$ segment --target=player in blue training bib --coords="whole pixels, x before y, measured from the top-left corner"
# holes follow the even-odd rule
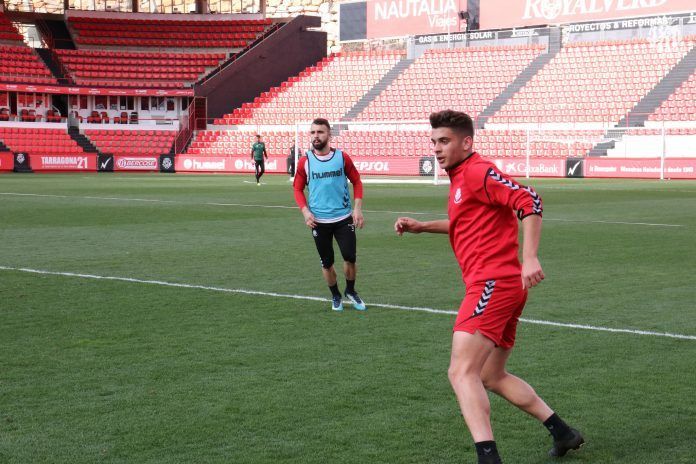
[[[323,160],[310,149],[306,154],[307,158],[306,167],[308,183],[310,209],[316,220],[323,222],[336,222],[349,217],[352,213],[349,188],[345,171],[345,164],[342,151],[337,149],[332,149],[329,154],[329,158]]]
[[[311,230],[320,257],[324,277],[332,293],[332,309],[339,312],[343,309],[341,292],[338,290],[337,277],[334,267],[334,256],[333,241],[335,237],[344,260],[344,270],[346,281],[345,297],[349,299],[356,310],[365,310],[366,306],[355,289],[356,271],[356,241],[355,226],[362,228],[364,221],[362,210],[363,187],[359,174],[350,157],[340,150],[331,148],[329,144],[331,134],[330,124],[326,119],[318,118],[313,121],[310,131],[312,148],[299,160],[293,185],[295,199],[302,212],[306,224]],[[351,203],[348,181],[353,184],[354,196],[354,206]],[[304,190],[307,186],[309,191],[309,199],[305,197]]]

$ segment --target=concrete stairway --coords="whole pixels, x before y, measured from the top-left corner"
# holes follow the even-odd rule
[[[394,82],[399,75],[412,64],[416,60],[403,58],[391,70],[384,75],[382,79],[375,84],[342,118],[343,121],[352,121],[393,82]]]
[[[696,69],[696,46],[678,63],[667,74],[649,93],[645,95],[627,115],[619,121],[618,127],[626,127],[627,125],[632,127],[643,126],[648,117],[652,113],[685,81],[693,74]]]
[[[478,128],[483,128],[489,118],[493,116],[498,111],[521,89],[547,64],[560,52],[561,46],[560,28],[552,28],[549,40],[549,48],[548,52],[539,56],[529,64],[506,89],[493,100],[479,115],[477,119],[477,124]]]
[[[622,139],[625,127],[642,127],[650,115],[685,81],[696,71],[696,48],[693,48],[680,62],[676,64],[658,84],[640,100],[629,113],[617,123],[616,128],[607,130],[603,141],[598,143],[588,152],[588,156],[593,156],[597,157],[606,156],[609,149],[615,148],[616,142]]]
[[[87,153],[101,153],[91,142],[88,138],[80,133],[78,128],[74,127],[69,127],[68,132],[71,138],[76,141],[77,144]]]

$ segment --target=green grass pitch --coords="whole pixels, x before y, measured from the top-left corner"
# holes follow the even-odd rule
[[[328,298],[311,236],[293,202],[287,178],[266,176],[260,188],[239,176],[130,175],[0,175],[0,396],[0,463],[302,463],[404,464],[474,462],[473,446],[446,378],[453,315],[379,307],[333,314],[327,301],[219,291],[233,289]],[[546,203],[540,257],[548,279],[531,293],[524,318],[544,321],[690,336],[684,339],[522,323],[509,369],[527,379],[560,415],[584,431],[588,443],[580,452],[563,459],[569,463],[693,463],[696,459],[696,307],[696,183],[623,180],[531,180]],[[392,228],[399,211],[410,211],[425,219],[445,217],[447,186],[366,184],[366,228],[358,232],[358,289],[367,302],[455,311],[465,290],[445,236],[395,236]],[[492,396],[492,422],[505,463],[546,464],[550,438],[542,426],[498,398]],[[27,272],[19,268],[184,284],[211,289]]]

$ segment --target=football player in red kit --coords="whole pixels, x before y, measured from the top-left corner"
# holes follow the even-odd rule
[[[532,188],[518,184],[473,150],[474,127],[471,118],[464,113],[447,110],[430,115],[432,144],[439,164],[447,172],[451,181],[448,208],[448,219],[422,222],[406,217],[398,218],[395,224],[397,234],[426,232],[447,234],[461,269],[466,291],[454,326],[451,357],[448,375],[466,422],[476,446],[479,464],[496,464],[502,462],[495,443],[490,422],[490,405],[486,390],[492,391],[542,422],[552,435],[554,443],[548,455],[556,457],[564,456],[569,450],[577,449],[585,442],[580,432],[567,425],[536,393],[525,381],[507,372],[506,363],[514,346],[517,324],[526,301],[528,290],[545,279],[537,254],[542,224],[542,200]],[[524,236],[521,265],[518,258],[518,219],[521,223]]]

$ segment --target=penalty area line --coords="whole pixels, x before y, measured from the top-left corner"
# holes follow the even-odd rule
[[[243,289],[239,289],[153,280],[131,278],[127,277],[108,276],[80,273],[50,271],[37,269],[0,266],[0,270],[45,275],[112,281],[188,289],[193,289],[227,293],[278,298],[283,298],[308,301],[329,302],[329,299],[320,297]],[[696,335],[689,335],[630,329],[615,328],[540,320],[520,318],[521,322],[532,324],[583,330],[669,338],[688,340],[696,340]],[[457,311],[433,308],[376,303],[372,303],[367,306],[390,309],[438,314],[456,315]]]

